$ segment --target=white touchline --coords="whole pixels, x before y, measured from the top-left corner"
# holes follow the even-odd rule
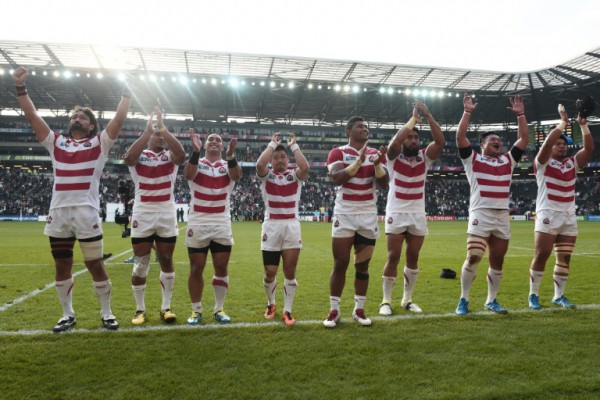
[[[0,331],[0,336],[25,336],[48,335],[97,334],[112,334],[156,331],[222,329],[249,328],[257,328],[279,326],[285,327],[283,322],[242,322],[240,323],[220,324],[216,323],[196,326],[184,325],[164,325],[141,327],[122,328],[117,331],[109,331],[102,328],[94,329],[73,329],[67,332],[58,334],[54,333],[50,329],[46,330],[30,330],[8,331]],[[447,318],[469,318],[469,316],[490,316],[495,314],[490,311],[482,311],[480,312],[473,312],[466,316],[459,316],[454,313],[434,314],[406,314],[387,317],[379,316],[371,317],[372,320],[381,322],[390,321]],[[546,312],[563,312],[568,313],[577,311],[560,308],[544,308],[540,310],[527,309],[511,310],[509,314],[541,313]],[[323,320],[297,320],[296,325],[321,325]],[[587,305],[578,305],[576,309],[600,309],[600,304],[589,304]],[[345,323],[353,323],[353,318],[344,318],[340,320]],[[503,316],[498,316],[498,318],[506,318]],[[329,330],[323,328],[324,332]]]

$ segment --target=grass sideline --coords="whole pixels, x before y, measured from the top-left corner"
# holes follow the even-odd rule
[[[4,360],[0,365],[1,398],[212,398],[326,398],[597,398],[600,393],[600,369],[595,356],[600,349],[595,328],[600,312],[597,306],[552,312],[514,312],[504,317],[481,312],[465,318],[451,316],[460,294],[460,280],[440,280],[439,273],[443,267],[459,271],[465,254],[466,222],[432,222],[420,257],[421,271],[414,298],[430,318],[415,318],[400,310],[401,284],[394,291],[395,317],[387,320],[377,318],[369,329],[347,320],[334,330],[326,330],[319,323],[328,312],[328,281],[331,270],[330,224],[322,223],[303,223],[304,245],[297,274],[299,285],[293,314],[301,323],[292,328],[265,322],[263,317],[265,301],[259,244],[260,223],[233,223],[235,243],[230,268],[230,289],[225,309],[237,324],[227,329],[182,329],[190,309],[187,291],[187,257],[182,233],[175,253],[176,285],[172,306],[178,317],[178,329],[163,329],[158,314],[160,299],[157,263],[152,263],[147,290],[148,324],[153,330],[136,329],[129,323],[135,307],[130,284],[131,265],[122,263],[130,254],[130,240],[121,238],[118,225],[105,224],[105,251],[123,255],[106,262],[113,285],[113,310],[123,329],[117,333],[100,331],[99,306],[87,272],[77,276],[73,299],[80,331],[65,335],[35,334],[52,328],[61,312],[53,286],[37,293],[53,281],[53,266],[42,223],[1,222],[0,229],[3,256],[0,265],[0,306],[8,306],[0,314],[0,341]],[[527,307],[528,272],[533,246],[533,223],[515,222],[498,301],[510,310],[523,311]],[[600,250],[595,243],[600,226],[592,222],[581,222],[567,294],[575,304],[592,305],[599,303],[598,292]],[[371,265],[371,282],[367,302],[367,315],[376,316],[381,297],[381,273],[386,255],[384,238],[379,239]],[[484,262],[472,289],[471,310],[480,311],[487,291]],[[353,307],[351,270],[342,301],[342,316],[349,319]],[[549,308],[552,292],[551,272],[546,272],[541,288],[541,303]],[[212,290],[208,284],[204,294],[205,324],[213,324],[209,314],[213,304]],[[282,306],[281,273],[277,300]],[[14,306],[9,303],[25,295],[26,299]],[[85,268],[80,262],[73,271]],[[18,332],[34,331],[30,336]],[[205,279],[212,273],[208,266]],[[82,260],[77,249],[76,260]]]

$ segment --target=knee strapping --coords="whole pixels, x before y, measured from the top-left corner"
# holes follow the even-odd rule
[[[373,254],[374,250],[374,246],[366,246],[360,251],[355,253],[354,258],[354,264],[357,265],[366,262],[370,260]]]
[[[359,271],[356,271],[355,276],[356,279],[362,281],[368,281],[369,279],[369,275],[368,273],[364,273]]]
[[[96,260],[103,258],[103,240],[89,241],[79,241],[79,242],[82,253],[85,261]]]
[[[132,276],[143,278],[147,277],[149,270],[149,266],[151,253],[147,253],[149,254],[143,256],[137,257],[134,263],[133,269]]]
[[[469,237],[467,240],[467,258],[469,259],[473,256],[478,257],[479,259],[483,258],[487,246],[487,242],[485,239],[477,237]]]
[[[73,251],[75,240],[75,238],[64,238],[66,239],[50,237],[50,242],[51,250],[53,258],[57,259],[66,258],[73,258]]]
[[[575,243],[555,243],[554,248],[555,253],[557,256],[560,255],[566,255],[570,256],[573,252],[575,245]]]

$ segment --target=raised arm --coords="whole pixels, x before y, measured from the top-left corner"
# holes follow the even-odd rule
[[[359,154],[359,158],[355,160],[355,162],[344,168],[343,164],[342,162],[338,162],[332,165],[332,169],[329,173],[331,180],[336,186],[342,186],[352,178],[358,171],[366,159],[366,152],[368,144],[367,140],[364,145]]]
[[[154,131],[153,128],[153,119],[156,113],[152,112],[148,121],[144,131],[140,137],[130,146],[126,153],[124,157],[124,161],[126,165],[131,166],[136,165],[139,160],[141,154],[146,147],[150,138]]]
[[[594,150],[594,144],[590,129],[589,128],[587,122],[587,118],[583,117],[579,114],[577,120],[577,121],[581,128],[582,132],[583,148],[576,153],[575,157],[579,168],[583,168],[590,158]]]
[[[188,180],[193,180],[196,176],[198,172],[198,166],[200,153],[202,146],[202,142],[200,138],[200,135],[195,133],[193,128],[190,128],[189,131],[190,137],[192,144],[192,148],[193,152],[188,162],[184,168],[184,177]]]
[[[18,67],[13,74],[13,80],[16,86],[18,102],[34,132],[38,141],[43,142],[47,137],[50,132],[50,128],[46,123],[39,115],[32,101],[27,92],[25,84],[28,77],[28,72],[26,68],[22,67]]]
[[[529,130],[527,125],[527,121],[525,115],[524,104],[520,95],[518,95],[513,98],[510,98],[511,107],[507,107],[507,109],[513,112],[517,115],[518,129],[518,139],[513,146],[525,151],[529,142]]]
[[[402,145],[410,133],[417,123],[421,122],[421,118],[419,117],[419,113],[416,107],[413,107],[412,117],[409,120],[395,135],[390,141],[387,147],[387,154],[388,158],[392,160],[396,158],[400,153]]]
[[[235,151],[237,144],[237,138],[232,138],[229,143],[227,148],[226,155],[228,166],[228,175],[231,180],[235,181],[239,181],[241,177],[242,173],[241,166],[237,162],[235,158]]]
[[[157,127],[163,136],[171,152],[171,157],[174,164],[178,165],[182,164],[185,160],[185,151],[179,140],[172,135],[165,126],[163,120],[162,112],[159,106],[156,106],[154,112],[157,118]]]
[[[131,78],[128,77],[128,79],[125,84],[121,99],[117,107],[114,117],[110,120],[105,129],[109,137],[114,140],[117,139],[121,131],[124,122],[127,117],[131,101],[131,97],[130,84]]]
[[[271,141],[264,150],[259,157],[256,164],[256,172],[258,177],[264,177],[268,172],[268,164],[271,158],[275,148],[281,143],[281,136],[279,132],[276,132],[272,137]]]
[[[468,125],[469,127],[472,112],[476,109],[477,103],[473,104],[472,98],[470,93],[465,93],[463,97],[463,101],[464,111],[461,119],[458,126],[456,134],[456,144],[459,149],[469,147],[472,145],[467,138]]]
[[[439,125],[434,118],[428,108],[424,103],[420,102],[415,102],[416,106],[418,110],[427,120],[429,124],[432,135],[434,141],[428,145],[425,151],[426,155],[432,160],[437,160],[441,154],[444,147],[446,143],[444,137],[443,133]]]
[[[297,138],[294,133],[288,132],[290,139],[289,144],[289,148],[294,156],[297,166],[296,171],[296,175],[301,181],[307,178],[310,168],[307,160],[297,143]]]
[[[559,103],[558,107],[558,111],[561,118],[561,122],[551,131],[545,139],[535,159],[541,164],[546,164],[551,156],[553,146],[561,136],[569,121],[569,119],[565,109],[563,105]]]

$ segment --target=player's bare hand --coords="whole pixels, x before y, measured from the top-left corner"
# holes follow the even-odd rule
[[[28,73],[27,69],[21,66],[20,65],[13,73],[13,80],[16,86],[21,86],[25,85],[25,83],[28,77]]]
[[[579,114],[578,113],[577,120],[577,121],[580,126],[587,125],[588,122],[586,117],[583,117]]]
[[[383,160],[387,153],[387,147],[385,146],[381,146],[377,153],[377,154],[374,160],[373,159],[373,164],[376,165],[380,164]]]
[[[202,142],[199,134],[196,134],[193,128],[189,128],[190,140],[191,138],[193,152],[199,153],[202,147]]]
[[[277,133],[274,133],[271,139],[272,141],[278,145],[280,145],[281,141],[281,136],[280,132],[275,132]]]
[[[415,117],[419,118],[419,115],[423,115],[426,119],[427,118],[432,115],[431,114],[426,104],[418,100],[416,100],[413,104],[413,116],[416,116],[414,115],[414,108],[415,110],[416,109],[419,114]]]
[[[469,93],[464,93],[463,100],[463,102],[464,110],[470,113],[472,113],[477,107],[478,103],[473,103],[472,95]]]
[[[295,134],[292,132],[288,132],[288,147],[292,146],[297,143],[297,138]]]
[[[159,106],[155,106],[154,111],[153,109],[153,114],[156,116],[157,126],[158,129],[161,130],[165,129],[165,126],[163,120],[163,115],[161,110]]]
[[[525,110],[524,109],[524,104],[522,98],[522,96],[518,95],[515,96],[509,99],[511,104],[511,107],[507,107],[507,109],[518,115],[524,114]]]
[[[154,110],[150,113],[150,115],[146,125],[146,130],[152,132],[153,130],[153,124],[154,118],[156,114]]]
[[[367,140],[364,145],[362,149],[360,150],[359,159],[364,163],[366,159],[366,155],[368,146],[368,140]]]
[[[231,138],[227,148],[226,155],[229,158],[233,157],[235,155],[235,151],[237,144],[237,138]]]
[[[569,120],[568,115],[564,106],[565,105],[559,104],[558,106],[558,110],[561,120],[567,123],[569,122]]]

